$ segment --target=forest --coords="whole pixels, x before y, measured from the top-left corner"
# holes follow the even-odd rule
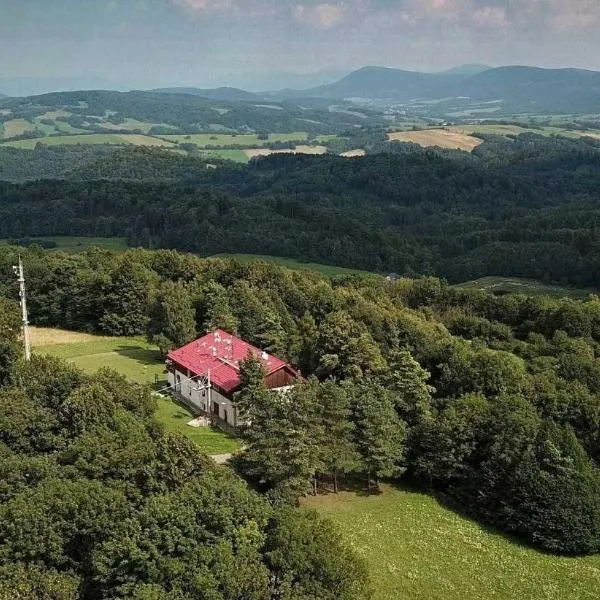
[[[48,235],[126,236],[131,246],[178,249],[206,256],[224,252],[274,255],[386,273],[393,272],[408,275],[437,275],[456,283],[489,275],[517,276],[590,287],[597,286],[600,261],[598,238],[600,179],[600,142],[589,137],[577,140],[528,134],[514,138],[490,136],[473,152],[426,150],[407,144],[384,142],[374,131],[369,156],[351,160],[332,155],[316,156],[279,155],[252,161],[247,167],[223,162],[221,168],[207,168],[207,160],[146,149],[125,149],[111,152],[34,150],[26,155],[7,154],[13,174],[29,165],[40,170],[40,176],[54,178],[18,183],[0,183],[0,238],[20,238]],[[67,173],[65,156],[79,156]]]
[[[171,251],[131,250],[121,254],[95,249],[78,256],[6,247],[0,249],[0,296],[17,297],[10,268],[20,251],[27,265],[32,320],[35,324],[115,335],[146,335],[165,352],[220,326],[298,366],[305,377],[284,400],[263,388],[260,364],[248,359],[242,369],[243,387],[237,402],[251,423],[240,431],[247,450],[234,462],[235,472],[274,510],[294,506],[299,497],[351,484],[376,492],[380,480],[407,481],[475,518],[549,552],[571,555],[600,553],[600,300],[594,295],[583,301],[456,290],[436,278],[390,280],[356,276],[331,280],[310,272],[294,271],[260,262],[242,264],[234,260],[204,259]],[[122,467],[137,484],[152,487],[144,461],[145,433],[128,424],[138,442],[121,449],[137,466],[109,457],[88,438],[65,441],[64,418],[83,436],[97,425],[109,442],[115,435],[104,414],[120,404],[113,396],[107,408],[95,401],[114,376],[88,382],[57,364],[38,368],[51,383],[14,370],[15,349],[10,340],[3,345],[0,376],[17,413],[32,415],[43,409],[45,418],[5,419],[0,427],[0,438],[11,461],[45,458],[36,485],[25,482],[22,467],[12,466],[18,491],[9,492],[0,521],[6,528],[20,517],[14,506],[25,506],[30,493],[45,495],[55,476],[109,481],[140,505],[145,491],[123,487]],[[114,585],[125,585],[122,574],[115,574],[115,553],[125,552],[122,542],[109,541],[91,557],[64,557],[69,542],[54,531],[55,524],[35,534],[54,545],[43,557],[22,548],[3,546],[2,560],[58,570],[96,581],[99,566]],[[118,532],[131,557],[161,552]],[[132,565],[130,574],[147,584],[161,585],[160,569],[141,576]],[[4,311],[4,334],[17,331],[16,309]],[[141,410],[140,390],[124,395],[125,410]],[[11,388],[16,381],[27,381],[24,391]],[[274,597],[305,598],[301,592]],[[33,423],[44,430],[28,435]],[[286,535],[303,530],[290,525]],[[30,403],[40,397],[44,408]],[[361,584],[353,579],[348,590]]]

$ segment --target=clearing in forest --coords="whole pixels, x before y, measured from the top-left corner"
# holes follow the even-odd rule
[[[471,136],[464,133],[442,129],[429,129],[430,130],[396,132],[389,133],[388,137],[390,141],[410,142],[415,143],[423,147],[439,147],[449,149],[456,149],[470,152],[483,143],[483,140]]]
[[[166,386],[165,366],[157,348],[148,343],[144,338],[120,338],[94,335],[57,329],[31,327],[30,331],[33,353],[46,354],[63,358],[90,374],[103,367],[108,367],[131,380],[143,384],[154,384],[157,379],[160,387]],[[193,427],[186,424],[195,417],[188,409],[176,403],[169,397],[159,396],[157,400],[158,406],[154,417],[170,431],[184,434],[201,448],[207,454],[226,454],[234,452],[239,449],[239,442],[234,438],[217,429],[210,427]]]
[[[525,546],[446,508],[431,496],[412,490],[383,486],[383,493],[377,497],[348,493],[310,498],[304,504],[326,515],[336,522],[345,541],[366,560],[373,583],[376,600],[478,600],[494,598],[500,600],[592,600],[597,598],[600,587],[600,556],[573,558],[553,556]]]
[[[274,150],[266,148],[254,149],[249,149],[245,150],[246,155],[251,159],[257,157],[268,156],[274,154],[306,154],[321,155],[327,153],[327,148],[324,146],[317,146],[299,145],[294,149],[282,149]]]
[[[4,138],[7,139],[22,135],[27,132],[35,130],[35,126],[30,122],[24,119],[12,119],[3,123],[4,131]]]

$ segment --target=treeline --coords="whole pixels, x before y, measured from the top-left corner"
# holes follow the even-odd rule
[[[325,600],[368,600],[371,596],[364,565],[343,544],[331,524],[311,512],[272,506],[228,469],[217,466],[183,435],[168,433],[154,420],[155,402],[147,388],[130,383],[116,373],[106,369],[90,377],[57,358],[35,356],[30,364],[17,360],[18,306],[0,297],[0,577],[0,598],[90,600],[113,598],[187,600],[265,600],[317,598]]]
[[[403,478],[436,493],[485,522],[549,550],[566,554],[600,553],[600,300],[594,296],[585,301],[493,294],[454,289],[433,278],[389,282],[382,278],[345,277],[333,281],[309,272],[292,271],[259,262],[247,264],[217,259],[205,260],[175,252],[135,250],[120,254],[94,250],[82,255],[46,254],[39,250],[22,250],[27,270],[31,316],[33,323],[121,335],[148,335],[165,352],[219,326],[297,365],[308,380],[291,392],[288,402],[265,391],[252,363],[244,369],[245,385],[239,400],[252,425],[243,431],[247,448],[236,468],[275,503],[289,501],[312,489],[332,488],[345,476],[375,486],[379,477]],[[18,297],[11,268],[17,256],[17,249],[0,249],[0,294]]]
[[[600,250],[598,238],[600,179],[600,143],[590,139],[572,140],[527,134],[516,139],[493,138],[472,153],[431,151],[400,144],[385,144],[398,150],[351,160],[330,156],[276,156],[225,169],[206,169],[206,163],[158,152],[125,150],[87,163],[67,181],[41,181],[18,185],[0,184],[0,237],[15,238],[48,235],[126,236],[132,246],[175,248],[207,255],[223,252],[270,254],[382,272],[441,275],[454,282],[490,275],[518,276],[593,287],[599,284]]]

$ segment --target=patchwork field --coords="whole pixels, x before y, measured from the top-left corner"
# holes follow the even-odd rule
[[[41,354],[47,354],[65,359],[88,373],[93,373],[103,367],[110,367],[134,382],[162,387],[166,384],[165,367],[157,348],[147,343],[144,338],[117,338],[93,335],[56,329],[38,328],[34,327],[30,330],[33,352]],[[199,446],[206,454],[222,454],[234,452],[240,447],[238,441],[217,429],[208,427],[196,428],[186,425],[193,417],[189,410],[180,406],[167,397],[157,397],[158,406],[156,417],[168,430],[183,433]]]
[[[39,143],[46,145],[61,145],[94,144],[129,145],[148,146],[155,146],[169,148],[176,148],[176,145],[168,141],[154,137],[135,134],[94,134],[62,136],[46,137],[26,140],[10,141],[4,143],[4,145],[17,148],[32,149]]]
[[[12,119],[4,122],[3,126],[4,132],[4,138],[6,139],[18,136],[23,134],[29,131],[33,131],[36,127],[31,123],[24,119]]]
[[[345,541],[367,561],[376,592],[375,600],[573,600],[592,600],[597,598],[600,587],[600,556],[577,558],[556,557],[533,550],[458,515],[439,504],[434,498],[414,491],[384,486],[384,493],[378,496],[361,496],[351,493],[310,498],[304,504],[326,515],[336,522]]]
[[[243,148],[250,146],[261,145],[278,142],[302,142],[306,140],[308,135],[306,132],[291,132],[293,133],[271,134],[270,133],[267,140],[262,140],[255,134],[230,134],[208,133],[184,135],[162,135],[161,138],[171,142],[186,143],[191,143],[196,145],[201,148],[208,146],[230,146],[234,145]]]
[[[449,131],[445,129],[431,129],[429,130],[416,131],[394,132],[387,135],[390,141],[410,142],[418,144],[424,147],[438,147],[450,149],[458,149],[470,152],[484,142],[467,134],[454,131]]]
[[[491,277],[486,277],[479,279],[459,284],[454,287],[466,289],[472,289],[504,294],[523,294],[531,296],[538,296],[542,295],[554,297],[561,297],[584,298],[591,294],[598,293],[597,290],[547,284],[534,280],[517,278]]]

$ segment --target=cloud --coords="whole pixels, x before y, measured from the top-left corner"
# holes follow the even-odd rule
[[[180,6],[198,13],[216,11],[220,11],[231,8],[234,4],[234,0],[172,0],[175,5]]]
[[[508,20],[505,8],[492,6],[485,6],[476,10],[473,14],[472,19],[474,24],[479,27],[484,28],[502,29],[508,26]]]
[[[332,3],[324,2],[313,6],[301,5],[294,6],[293,14],[297,21],[311,25],[324,29],[330,29],[345,21],[348,15],[349,5],[345,2]]]

